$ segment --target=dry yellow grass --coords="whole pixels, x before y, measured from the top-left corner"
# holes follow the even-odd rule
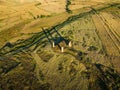
[[[97,8],[106,7],[106,5],[101,5],[97,7],[98,3],[94,0],[95,3],[84,1],[78,2],[81,0],[76,0],[76,5],[69,6],[73,13],[67,13],[63,7],[65,4],[65,0],[41,0],[41,6],[38,2],[32,3],[23,3],[23,0],[21,0],[22,4],[12,7],[6,12],[2,9],[0,20],[0,47],[5,46],[0,49],[0,85],[1,83],[0,89],[16,89],[20,90],[24,89],[43,90],[50,90],[54,89],[59,90],[87,90],[91,88],[94,90],[111,89],[115,89],[119,88],[120,80],[119,74],[115,71],[117,70],[119,73],[119,51],[115,44],[116,41],[109,28],[113,27],[118,34],[119,32],[119,24],[118,20],[113,18],[115,17],[110,14],[105,12],[97,11],[96,9],[96,15],[94,8],[93,10],[88,6],[92,6]],[[51,48],[50,42],[55,42],[55,46],[59,45],[59,49],[55,50],[57,48]],[[72,47],[68,47],[68,42],[72,41]],[[64,47],[64,52],[60,51],[61,47]],[[63,39],[67,46],[62,45]],[[45,31],[40,28],[49,28]],[[16,61],[20,63],[16,66]],[[113,63],[114,67],[110,64]],[[115,23],[111,23],[112,20]],[[111,27],[107,26],[111,24]],[[99,3],[101,4],[103,0]],[[104,50],[106,47],[106,52]],[[39,15],[43,15],[42,17]]]
[[[116,48],[116,46],[112,39],[109,35],[108,30],[109,32],[109,28],[106,27],[104,23],[101,19],[99,19],[101,18],[96,15],[91,16],[93,17],[93,20],[97,29],[98,33],[98,34],[101,38],[102,42],[104,45],[108,54],[108,55],[119,56],[119,50],[117,46]]]
[[[81,8],[88,7],[95,5],[96,7],[97,4],[101,4],[99,2],[95,1],[84,1],[74,0],[76,1],[72,0],[71,1],[71,5],[69,5],[70,10],[73,10]]]

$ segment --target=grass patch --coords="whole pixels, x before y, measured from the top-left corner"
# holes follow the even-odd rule
[[[40,51],[42,52],[38,52],[38,54],[40,57],[44,62],[48,62],[54,55],[45,51]]]

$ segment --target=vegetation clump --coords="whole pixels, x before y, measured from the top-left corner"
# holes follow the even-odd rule
[[[94,46],[90,46],[88,49],[88,51],[97,51],[98,49],[98,48]]]
[[[67,0],[66,5],[66,11],[67,13],[71,13],[73,12],[69,9],[69,5],[71,5],[71,4],[70,0]]]

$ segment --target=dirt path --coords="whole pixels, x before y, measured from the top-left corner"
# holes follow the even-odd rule
[[[36,67],[35,70],[37,78],[39,81],[39,82],[43,83],[43,81],[41,79],[40,74],[42,66],[45,64],[41,59],[37,53],[36,54],[37,49],[32,53],[31,53],[36,63]]]
[[[102,42],[106,49],[108,55],[119,56],[120,55],[118,47],[116,47],[115,43],[113,41],[110,36],[108,32],[107,33],[108,29],[107,31],[108,27],[107,29],[106,26],[105,26],[103,21],[96,15],[92,15],[93,20],[96,27],[99,35],[101,38]]]
[[[114,19],[114,18],[111,14],[104,12],[99,13],[104,17],[109,25],[114,29],[116,33],[118,33],[119,36],[120,34],[120,22]],[[120,38],[119,37],[119,39],[120,39]]]
[[[113,17],[111,17],[110,19],[109,14],[105,13],[105,15],[105,16],[103,14],[99,13],[101,14],[99,15],[105,25],[103,26],[109,29],[106,29],[107,32],[116,46],[118,49],[120,54],[120,39],[119,35],[120,35],[119,33],[120,29],[118,27],[120,26],[115,25],[115,22],[114,20],[108,21],[109,20]],[[113,25],[110,23],[111,21],[113,24]],[[109,16],[105,17],[107,15]],[[116,23],[117,24],[119,25],[117,22]],[[113,26],[114,24],[114,28]],[[109,17],[109,18],[108,19],[108,17]]]

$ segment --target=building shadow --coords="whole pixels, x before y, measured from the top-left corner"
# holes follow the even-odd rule
[[[45,30],[43,27],[42,29],[46,37],[50,43],[52,47],[53,41],[55,45],[57,45],[61,50],[61,46],[60,43],[64,42],[67,46],[69,42],[69,40],[65,39],[58,31],[56,28],[54,28],[51,30]],[[54,37],[53,34],[56,34],[57,36],[58,37]]]

